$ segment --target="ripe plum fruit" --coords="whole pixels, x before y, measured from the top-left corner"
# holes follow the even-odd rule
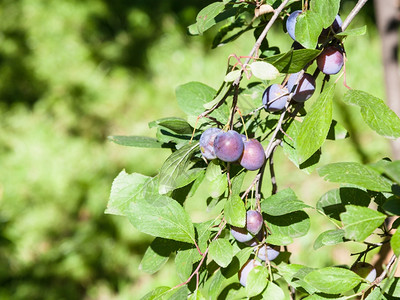
[[[217,135],[222,132],[222,130],[218,128],[209,128],[203,132],[200,138],[199,144],[200,148],[202,154],[206,159],[211,160],[215,159],[216,157],[214,149],[214,142]]]
[[[272,112],[282,110],[285,106],[288,99],[288,89],[278,84],[274,84],[268,87],[267,87],[263,94],[262,99],[263,104],[265,109]]]
[[[242,228],[234,226],[231,226],[231,230],[230,230],[233,237],[238,241],[244,243],[249,241],[253,239],[253,235],[250,235],[252,234],[248,232],[246,228]]]
[[[286,28],[288,33],[293,40],[296,40],[295,35],[295,28],[297,20],[297,18],[301,13],[303,11],[299,10],[295,10],[297,11],[292,12],[288,18],[287,19],[286,24]]]
[[[216,137],[214,141],[214,149],[216,157],[217,157],[223,161],[228,162],[233,162],[238,160],[241,156],[244,148],[244,144],[241,135],[235,131],[231,130],[219,133]]]
[[[306,73],[304,73],[297,86],[293,94],[293,100],[297,102],[304,102],[310,98],[313,94],[315,90],[316,85],[314,77],[310,74]],[[299,74],[300,73],[295,73],[290,75],[287,83],[287,87],[289,92],[292,92],[294,86],[297,81]]]
[[[262,167],[265,161],[265,156],[264,149],[260,142],[254,139],[249,139],[251,140],[244,141],[244,150],[242,155],[239,161],[240,165],[246,169],[252,171],[256,170]]]
[[[271,261],[277,258],[280,252],[280,248],[279,246],[269,245],[263,245],[263,246],[259,248],[257,256],[262,260],[265,261],[267,258],[270,262]]]
[[[261,266],[261,263],[256,260],[252,259],[252,260],[247,261],[239,271],[238,276],[239,274],[239,279],[240,283],[242,286],[246,286],[248,274],[249,274],[251,270],[258,266]]]
[[[262,216],[261,213],[255,210],[248,210],[246,214],[246,227],[247,231],[254,235],[256,235],[261,229],[263,225],[264,221]]]
[[[317,65],[320,71],[324,73],[325,74],[330,75],[337,74],[341,69],[343,67],[344,61],[343,51],[337,47],[335,46],[329,46],[323,50],[317,58]]]

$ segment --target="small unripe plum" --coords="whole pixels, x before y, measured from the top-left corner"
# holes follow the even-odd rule
[[[297,10],[293,12],[292,12],[288,18],[286,22],[286,28],[288,33],[293,40],[296,40],[295,35],[295,28],[297,20],[297,18],[302,11],[301,10]]]
[[[292,97],[294,101],[299,102],[304,102],[310,98],[313,94],[315,90],[316,83],[314,78],[311,74],[305,73],[304,73],[297,85]],[[292,92],[294,86],[297,81],[299,74],[300,73],[295,73],[291,75],[290,75],[287,83],[287,87],[289,92]]]
[[[371,264],[364,262],[356,262],[350,269],[361,277],[365,279],[370,282],[373,282],[376,278],[377,274],[376,270]]]
[[[251,270],[258,266],[261,266],[261,263],[256,260],[252,259],[252,260],[247,261],[240,270],[238,274],[239,276],[239,280],[241,285],[245,287],[246,286],[248,274],[249,274]]]
[[[200,148],[202,154],[206,159],[211,160],[215,159],[216,157],[214,149],[214,142],[217,135],[222,132],[222,130],[218,128],[209,128],[203,132],[200,138],[199,144]]]
[[[288,89],[278,84],[274,84],[268,87],[267,87],[263,94],[262,99],[263,104],[265,109],[272,112],[282,110],[285,106],[288,99]]]
[[[260,212],[253,210],[248,210],[246,214],[246,227],[247,231],[254,235],[256,235],[261,229],[263,225],[264,221],[262,216]]]
[[[344,59],[342,50],[337,47],[333,46],[329,46],[323,50],[317,58],[317,63],[319,70],[325,74],[330,75],[337,74],[341,69],[344,63]]]
[[[259,248],[257,256],[262,260],[265,261],[267,258],[270,262],[271,261],[277,258],[280,252],[280,248],[279,246],[269,245],[263,245],[263,246]]]
[[[244,243],[250,241],[252,238],[253,240],[253,235],[245,228],[235,227],[237,226],[231,226],[231,230],[230,230],[233,237],[239,242],[240,242]]]
[[[244,148],[244,144],[240,135],[240,134],[232,130],[226,132],[222,132],[217,135],[214,141],[214,148],[215,154],[220,160],[227,162],[233,162],[238,160],[241,156]]]
[[[243,153],[239,161],[240,165],[246,169],[252,171],[256,170],[262,167],[265,161],[265,156],[264,149],[260,142],[254,139],[251,139],[244,142],[244,148]]]

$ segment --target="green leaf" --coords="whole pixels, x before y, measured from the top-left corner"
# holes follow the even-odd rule
[[[197,177],[193,175],[193,171],[189,173],[189,169],[192,165],[190,160],[194,153],[194,152],[199,150],[198,142],[190,144],[184,146],[170,155],[164,163],[160,171],[159,194],[165,194],[177,188],[184,186],[188,184],[197,178]]]
[[[274,300],[283,300],[285,299],[285,295],[283,291],[280,286],[271,281],[269,281],[266,288],[262,294],[263,298],[263,299]]]
[[[319,0],[317,1],[311,2],[311,10],[316,13],[319,17],[323,28],[327,28],[332,25],[339,11],[340,5],[340,0]]]
[[[233,177],[232,182],[232,193],[233,195],[238,194],[240,194],[242,185],[245,177],[246,176],[246,172],[241,172]]]
[[[157,139],[149,137],[139,136],[109,136],[108,139],[113,142],[120,145],[133,147],[148,148],[160,148],[162,147],[162,143],[160,143]]]
[[[393,235],[390,242],[391,244],[392,249],[394,253],[397,257],[400,255],[400,231],[398,230],[396,230],[396,231]]]
[[[178,246],[177,242],[161,238],[155,238],[146,251],[143,257],[139,266],[139,269],[147,273],[152,274],[156,272],[168,261],[170,254],[176,250]]]
[[[331,245],[335,245],[344,242],[344,237],[345,233],[344,230],[340,229],[335,229],[337,230],[329,230],[322,233],[318,236],[314,243],[313,248],[316,250],[323,246]]]
[[[211,232],[210,230],[213,225],[215,225],[213,220],[212,220],[201,223],[198,223],[194,224],[197,235],[197,243],[199,247],[202,252],[205,252],[208,245],[208,241],[210,237]]]
[[[206,299],[202,294],[200,290],[197,290],[186,299],[191,300],[204,300]]]
[[[341,187],[343,188],[333,189],[325,193],[318,201],[316,207],[318,210],[322,212],[329,217],[340,221],[340,213],[344,212],[346,211],[345,206],[351,204],[359,206],[369,207],[368,206],[371,200],[370,195],[365,191],[357,188],[349,187]]]
[[[165,286],[160,286],[162,287],[158,287],[145,295],[145,296],[140,299],[143,300],[153,300],[160,299],[162,295],[163,296],[168,295],[171,290],[170,288]]]
[[[233,256],[233,248],[231,244],[230,244],[228,240],[219,238],[215,240],[210,243],[209,250],[209,254],[211,258],[212,259],[220,266],[224,268],[228,266],[232,260]]]
[[[178,104],[181,110],[185,112],[188,116],[197,116],[204,112],[204,105],[213,100],[216,94],[216,90],[202,83],[198,82],[191,82],[178,86],[176,90],[176,96]],[[226,104],[223,104],[210,115],[216,117],[220,122],[224,123],[228,122],[229,112],[228,108]]]
[[[367,30],[367,26],[365,24],[364,26],[357,28],[351,29],[347,29],[343,32],[337,34],[335,35],[341,37],[352,36],[361,36],[366,34]]]
[[[259,294],[264,290],[268,283],[267,279],[269,275],[269,272],[267,267],[263,266],[257,266],[251,270],[248,275],[246,283],[246,288],[245,286],[247,296],[249,297],[253,297]]]
[[[382,207],[387,214],[396,216],[400,215],[400,200],[398,197],[394,196],[392,197],[390,197],[382,206]]]
[[[265,61],[272,64],[282,73],[295,73],[301,71],[308,63],[314,59],[320,54],[321,50],[309,49],[302,49],[298,50],[291,50],[288,52],[281,54],[279,54],[266,58]]]
[[[304,280],[317,289],[322,292],[329,294],[338,294],[343,293],[353,288],[359,284],[363,279],[353,272],[347,269],[335,267],[329,267],[320,269],[311,272],[305,276]]]
[[[193,269],[193,265],[198,259],[200,255],[199,254],[197,250],[198,249],[187,249],[178,251],[176,256],[175,259],[175,263],[176,269],[178,276],[182,281],[186,281],[191,274]]]
[[[321,147],[325,140],[329,131],[332,120],[332,102],[334,94],[334,89],[335,85],[331,85],[321,94],[313,105],[301,124],[300,131],[296,141],[296,146],[298,153],[300,162],[304,162],[309,158]]]
[[[272,64],[262,61],[255,61],[249,65],[250,69],[254,76],[262,80],[272,80],[276,79],[279,75],[279,72],[276,67],[275,68]]]
[[[295,33],[296,41],[306,48],[312,49],[316,48],[318,42],[318,38],[324,26],[323,25],[321,19],[318,14],[312,11],[307,11],[298,15],[295,28]]]
[[[225,278],[222,274],[221,269],[219,269],[212,275],[211,279],[208,280],[209,284],[208,289],[208,293],[209,299],[217,299],[217,298],[219,294]]]
[[[153,121],[149,123],[149,128],[157,127],[161,126],[170,130],[178,134],[192,134],[193,130],[193,129],[187,121],[183,119],[174,117],[167,117],[169,118],[164,118]]]
[[[202,34],[207,30],[225,18],[217,18],[220,13],[225,9],[224,3],[220,2],[215,2],[203,8],[198,14],[196,18],[196,23],[189,26],[189,33],[193,35],[197,35]],[[226,16],[226,18],[228,17],[230,16]]]
[[[320,159],[321,153],[319,149],[308,159],[305,162],[301,163],[300,162],[298,150],[296,147],[296,141],[298,136],[301,132],[301,122],[297,121],[298,120],[293,120],[290,125],[286,130],[287,135],[284,136],[283,141],[283,148],[284,152],[293,163],[300,169],[309,174],[313,172],[316,166]]]
[[[293,239],[289,236],[285,235],[281,235],[276,233],[274,234],[269,234],[267,237],[266,242],[270,244],[276,245],[280,245],[284,246],[293,243]]]
[[[164,196],[160,196],[157,198],[149,200],[141,199],[131,204],[127,213],[128,219],[139,231],[158,237],[190,243],[194,243],[194,228],[189,216],[179,203],[168,197]]]
[[[393,161],[395,162],[391,162],[384,167],[384,171],[386,175],[387,175],[394,181],[399,184],[400,184],[400,161]]]
[[[335,163],[329,164],[318,169],[318,174],[322,177],[324,177],[324,180],[333,182],[353,184],[373,191],[382,191],[391,192],[391,182],[382,176],[372,168],[368,166],[353,162],[341,162],[339,163]]]
[[[292,189],[288,188],[277,193],[262,201],[261,204],[261,210],[266,213],[272,216],[279,216],[302,210],[304,208],[311,208],[311,206],[307,205],[303,202],[297,199],[297,197]]]
[[[224,193],[227,188],[228,184],[226,175],[222,173],[221,167],[215,162],[217,161],[211,161],[208,166],[206,172],[205,179],[207,183],[207,190],[209,195],[213,198],[217,198]]]
[[[283,277],[287,283],[297,289],[301,287],[309,292],[314,292],[315,288],[311,287],[309,284],[304,281],[304,277],[308,274],[314,270],[314,269],[302,265],[296,264],[290,264],[282,263],[279,267],[279,272]]]
[[[308,231],[310,227],[310,220],[308,215],[303,211],[298,211],[279,216],[273,216],[266,214],[265,219],[267,223],[272,235],[276,234],[280,236],[286,236],[284,237],[294,238],[304,236]]]
[[[243,200],[238,195],[234,195],[228,199],[225,204],[224,209],[224,214],[226,222],[231,225],[243,228],[246,224],[246,209],[245,209]]]
[[[224,80],[226,82],[232,82],[236,80],[241,74],[241,70],[234,70],[225,75]],[[207,103],[207,107],[211,108]],[[218,102],[213,103],[215,104]]]
[[[377,228],[383,223],[387,216],[379,212],[366,207],[362,207],[353,205],[346,205],[346,212],[339,214],[344,226],[345,237],[357,241],[362,241],[366,239]]]
[[[400,118],[386,105],[384,101],[365,92],[357,90],[350,90],[346,92],[343,100],[346,104],[355,105],[359,106],[362,117],[369,127],[375,131],[380,135],[384,136],[388,138],[396,138],[400,137]]]
[[[138,196],[142,198],[143,189],[148,181],[149,181],[150,177],[142,175],[137,173],[129,174],[122,170],[119,174],[114,180],[111,188],[110,199],[109,199],[105,213],[108,214],[120,215],[125,216],[130,204],[136,200]]]

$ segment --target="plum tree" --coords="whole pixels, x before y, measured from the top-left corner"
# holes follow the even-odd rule
[[[255,210],[248,210],[246,214],[246,228],[251,234],[255,235],[261,230],[264,221],[261,213]]]
[[[238,227],[234,226],[231,226],[231,230],[230,231],[233,237],[238,241],[243,243],[248,242],[253,239],[253,235],[245,228]]]
[[[268,87],[265,90],[262,97],[262,101],[265,109],[272,112],[282,110],[285,106],[288,99],[288,93],[289,95],[287,88],[282,86],[282,85],[277,84],[273,84]]]
[[[289,92],[293,92],[293,95],[292,99],[297,102],[303,102],[309,99],[313,94],[315,90],[316,85],[314,77],[310,74],[306,73],[305,72],[299,81],[294,91],[293,90],[293,88],[298,79],[299,73],[295,73],[290,75],[287,83],[287,87]]]
[[[278,246],[263,244],[258,250],[257,257],[263,261],[269,260],[270,261],[271,261],[277,258],[280,252],[280,247]]]
[[[376,270],[371,264],[364,262],[358,261],[360,262],[356,262],[350,269],[361,277],[365,279],[370,282],[373,282],[376,278],[377,274]]]
[[[204,157],[209,160],[213,160],[217,157],[215,153],[214,146],[214,142],[217,135],[222,132],[222,130],[218,128],[212,127],[213,128],[209,128],[203,132],[200,138],[199,144],[201,152],[203,156]]]
[[[249,274],[251,270],[258,266],[261,266],[261,263],[258,261],[254,259],[251,259],[246,262],[240,270],[238,274],[239,276],[239,281],[242,286],[246,286],[248,274]]]
[[[244,142],[244,149],[241,157],[239,161],[240,165],[246,169],[252,171],[256,170],[262,167],[265,161],[265,156],[264,149],[260,142],[254,139],[251,139]]]
[[[244,144],[242,138],[238,132],[232,130],[227,131],[219,133],[216,137],[214,141],[214,150],[217,157],[223,161],[228,162],[233,162],[238,160],[241,156],[243,152],[244,148]]]
[[[344,58],[342,49],[341,49],[336,46],[329,46],[323,50],[317,58],[317,65],[320,71],[324,73],[324,74],[331,75],[336,74],[340,71],[343,66],[344,62]]]
[[[293,40],[296,40],[295,35],[295,28],[297,20],[297,18],[301,13],[303,11],[299,10],[295,10],[297,11],[292,12],[287,19],[286,24],[286,29],[288,33]]]

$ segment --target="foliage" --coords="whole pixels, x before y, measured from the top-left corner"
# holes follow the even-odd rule
[[[216,36],[217,44],[224,44],[237,39],[245,32],[254,30],[257,41],[249,55],[241,57],[233,56],[228,59],[228,68],[218,91],[201,82],[190,82],[179,86],[175,91],[178,105],[187,116],[187,120],[171,118],[153,121],[150,126],[157,128],[156,140],[147,140],[135,136],[110,138],[120,144],[139,147],[169,148],[172,152],[155,177],[147,177],[122,171],[114,181],[110,199],[106,212],[126,216],[136,229],[155,237],[141,263],[151,273],[160,269],[173,252],[177,271],[182,283],[174,287],[159,287],[146,295],[143,299],[208,298],[242,298],[249,297],[282,299],[289,296],[308,299],[340,299],[360,296],[377,299],[398,294],[397,281],[392,272],[383,272],[372,284],[348,268],[334,266],[314,268],[290,263],[290,251],[282,251],[275,261],[267,260],[247,273],[246,262],[258,258],[258,246],[266,244],[284,247],[309,233],[311,221],[308,210],[317,210],[337,227],[324,232],[315,238],[314,248],[350,242],[360,243],[366,246],[355,261],[364,260],[370,251],[389,242],[398,254],[398,234],[392,236],[384,221],[389,216],[398,215],[395,203],[399,197],[398,163],[385,159],[369,165],[352,162],[330,163],[318,169],[319,175],[329,181],[340,183],[341,187],[324,194],[315,207],[305,204],[292,189],[278,190],[275,175],[274,155],[281,145],[286,155],[301,169],[309,171],[318,163],[326,139],[343,139],[347,134],[328,134],[341,124],[332,115],[334,95],[337,84],[330,82],[330,76],[322,74],[313,62],[323,49],[333,45],[345,49],[347,38],[364,32],[363,29],[337,34],[332,30],[320,41],[322,30],[333,23],[341,4],[340,0],[311,1],[310,7],[304,7],[296,25],[296,39],[300,45],[293,45],[292,49],[273,49],[284,53],[272,54],[265,37],[277,18],[295,10],[298,3],[286,1],[266,1],[266,5],[272,5],[274,11],[254,16],[254,7],[260,9],[260,2],[231,1],[213,2],[198,13],[195,24],[189,26],[189,32],[194,35],[201,34],[223,21],[230,25],[221,26]],[[201,156],[198,141],[201,132],[210,127],[234,130],[262,142],[267,162],[255,175],[233,163],[227,163],[219,159],[209,162]],[[289,91],[288,101],[281,111],[266,113],[257,101],[245,101],[246,95],[256,93],[260,100],[262,91],[275,80],[279,71],[282,75],[279,79],[285,85],[285,75],[303,70],[313,70],[315,78],[320,75],[321,93],[311,98],[314,104],[291,101],[294,91]],[[344,96],[344,104],[360,106],[362,117],[369,127],[380,135],[391,138],[400,138],[400,119],[379,99],[363,91],[349,89]],[[229,230],[232,225],[243,225],[244,214],[247,209],[256,209],[263,214],[264,222],[261,237],[255,236],[255,245],[249,245],[235,240]],[[209,209],[216,209],[219,216],[200,223],[192,223],[184,204],[188,197],[196,193],[203,182],[207,183],[209,198],[203,198]],[[271,195],[263,195],[261,185],[270,170]],[[240,276],[248,277],[244,288],[239,285]],[[244,176],[252,176],[250,185],[244,185]],[[369,238],[374,235],[379,236],[379,242],[370,242]],[[394,256],[388,268],[398,259]],[[368,208],[372,202],[378,209]]]

